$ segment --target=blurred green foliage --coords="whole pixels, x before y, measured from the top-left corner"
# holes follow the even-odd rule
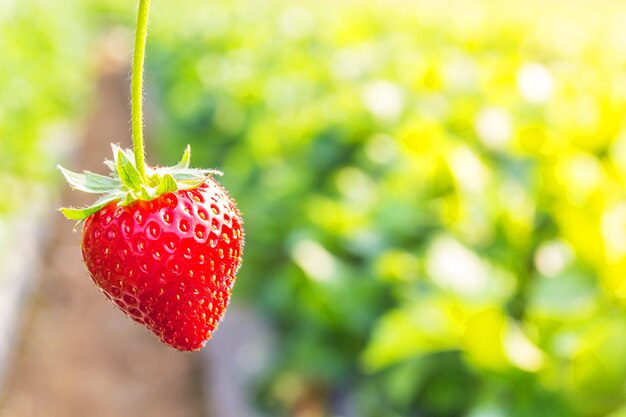
[[[626,43],[619,30],[626,25],[626,8],[619,12],[602,3],[590,11],[582,5],[470,2],[457,7],[447,3],[371,2],[323,3],[237,0],[226,2],[195,2],[193,7],[155,9],[155,16],[169,16],[166,22],[154,20],[148,74],[159,109],[151,121],[163,155],[175,155],[190,141],[195,151],[195,163],[223,168],[223,181],[238,200],[246,220],[247,248],[236,294],[257,306],[276,328],[280,339],[275,359],[261,385],[259,399],[272,415],[308,415],[307,400],[315,392],[328,411],[339,392],[347,392],[359,416],[596,416],[618,411],[626,399],[626,320],[621,306],[626,258],[626,207],[623,193],[626,140],[622,124],[626,102]]]
[[[626,104],[626,36],[626,8],[616,1],[540,2],[343,1],[329,2],[262,0],[185,1],[154,1],[148,52],[148,124],[162,164],[173,162],[187,143],[192,143],[194,164],[217,167],[226,173],[222,181],[237,199],[246,221],[247,245],[235,297],[252,304],[277,330],[276,358],[258,383],[259,403],[270,415],[451,416],[626,416],[626,316],[623,309],[626,298],[626,131],[623,126]],[[92,1],[84,3],[92,26],[132,22],[133,1]],[[22,62],[20,70],[41,71]],[[64,50],[59,39],[49,44]],[[58,69],[49,76],[68,76]],[[55,94],[41,93],[44,102]]]
[[[56,163],[53,156],[59,156],[63,149],[68,149],[75,134],[75,118],[82,114],[80,110],[85,102],[91,81],[88,75],[86,28],[77,1],[43,0],[3,0],[0,5],[0,187],[2,194],[0,201],[0,215],[13,211],[19,211],[25,202],[35,203],[38,195],[35,188],[44,184],[50,185],[49,179]]]

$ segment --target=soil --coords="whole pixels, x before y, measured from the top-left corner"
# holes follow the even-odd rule
[[[73,223],[56,214],[50,224],[49,240],[43,261],[43,271],[25,314],[21,340],[12,363],[0,403],[0,417],[124,417],[204,417],[200,382],[200,359],[198,354],[181,353],[162,344],[147,330],[128,319],[103,297],[92,283],[81,260],[80,247],[80,232],[72,233]],[[130,146],[128,91],[128,70],[126,64],[114,66],[108,61],[102,70],[97,92],[97,99],[80,147],[71,163],[71,170],[78,171],[83,169],[104,172],[103,159],[110,156],[110,141],[119,142],[125,146]],[[94,197],[78,192],[68,192],[62,198],[63,204],[82,205]]]

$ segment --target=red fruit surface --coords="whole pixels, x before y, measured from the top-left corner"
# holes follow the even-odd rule
[[[240,266],[244,241],[241,217],[234,203],[223,188],[214,179],[210,178],[197,188],[165,194],[151,201],[136,201],[122,208],[114,202],[87,218],[83,231],[82,251],[85,263],[93,280],[100,290],[133,320],[148,327],[165,343],[179,350],[190,351],[200,349],[211,336],[225,312],[237,271]]]

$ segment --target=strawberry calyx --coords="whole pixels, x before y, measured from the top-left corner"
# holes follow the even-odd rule
[[[95,194],[103,194],[93,204],[81,208],[67,207],[59,208],[63,215],[70,220],[82,221],[112,202],[117,201],[119,206],[126,206],[138,200],[147,201],[155,199],[164,194],[180,190],[191,189],[203,184],[211,175],[223,175],[220,171],[211,169],[202,169],[190,168],[190,146],[187,146],[180,161],[176,165],[169,167],[145,167],[145,180],[140,174],[135,162],[135,156],[132,149],[124,149],[112,143],[113,160],[104,160],[105,165],[112,171],[108,176],[86,171],[82,173],[76,173],[57,165],[67,181],[73,189]]]

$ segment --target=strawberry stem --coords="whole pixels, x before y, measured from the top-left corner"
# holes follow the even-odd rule
[[[132,69],[131,92],[132,136],[133,147],[135,159],[135,164],[143,183],[147,183],[144,143],[143,138],[143,113],[142,109],[143,91],[143,73],[147,33],[148,19],[150,4],[150,0],[140,0],[136,27],[133,62]]]
[[[207,169],[190,169],[190,149],[188,145],[179,163],[174,166],[153,168],[146,164],[143,136],[143,113],[142,108],[143,78],[150,0],[140,0],[136,28],[131,83],[131,116],[133,149],[122,149],[112,143],[113,160],[105,160],[105,165],[112,171],[108,177],[84,170],[83,174],[75,173],[58,166],[62,173],[73,188],[81,191],[103,195],[91,205],[81,208],[61,208],[62,213],[69,219],[81,222],[114,201],[119,206],[126,206],[138,200],[147,201],[153,200],[166,193],[195,188],[206,182],[211,175],[222,175],[219,171]]]

